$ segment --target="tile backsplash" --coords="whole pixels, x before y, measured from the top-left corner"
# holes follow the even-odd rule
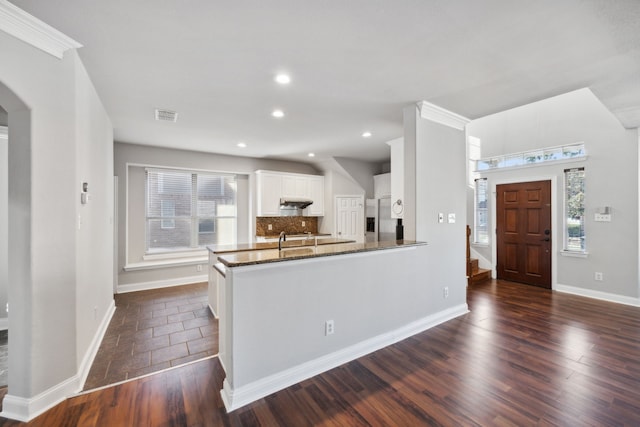
[[[318,231],[318,224],[317,217],[299,216],[285,216],[281,217],[256,217],[256,236],[278,236],[281,231],[285,231],[288,234],[300,234],[308,232],[317,233]],[[269,225],[271,225],[271,230],[269,230]]]

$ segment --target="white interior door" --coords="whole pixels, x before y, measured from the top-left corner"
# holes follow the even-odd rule
[[[336,196],[336,233],[337,238],[354,240],[359,243],[364,242],[365,231],[364,226],[364,198],[361,196]]]

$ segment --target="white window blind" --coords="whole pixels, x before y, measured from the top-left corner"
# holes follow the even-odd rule
[[[146,253],[181,251],[197,249],[210,244],[232,244],[236,242],[237,230],[237,217],[236,198],[237,180],[235,175],[146,168]]]
[[[474,208],[475,212],[474,225],[474,241],[477,243],[481,243],[485,244],[489,243],[488,216],[488,183],[486,178],[475,179],[475,201]]]

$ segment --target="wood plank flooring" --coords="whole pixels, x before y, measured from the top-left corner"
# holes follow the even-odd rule
[[[219,394],[224,374],[217,357],[69,399],[31,422],[33,426],[410,426],[430,425],[457,426],[640,426],[640,308],[618,305],[502,281],[494,281],[468,288],[470,313],[274,394],[229,414],[225,412]],[[0,425],[11,426],[22,424],[2,419]]]

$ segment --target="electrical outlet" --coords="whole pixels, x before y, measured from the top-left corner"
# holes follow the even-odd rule
[[[327,320],[325,323],[325,336],[329,336],[328,335],[334,334],[334,321],[332,320]]]
[[[303,224],[301,224],[303,228],[304,226],[305,228],[306,222],[305,221],[300,222]]]
[[[443,290],[443,298],[448,298],[449,294],[449,289],[448,287],[444,287]]]
[[[197,265],[196,270],[197,268],[197,272],[202,272],[202,265],[198,264],[200,265]]]
[[[594,280],[599,281],[603,281],[603,273],[601,272],[595,272],[594,276]]]
[[[268,230],[271,231],[272,229],[272,224],[268,224]]]

